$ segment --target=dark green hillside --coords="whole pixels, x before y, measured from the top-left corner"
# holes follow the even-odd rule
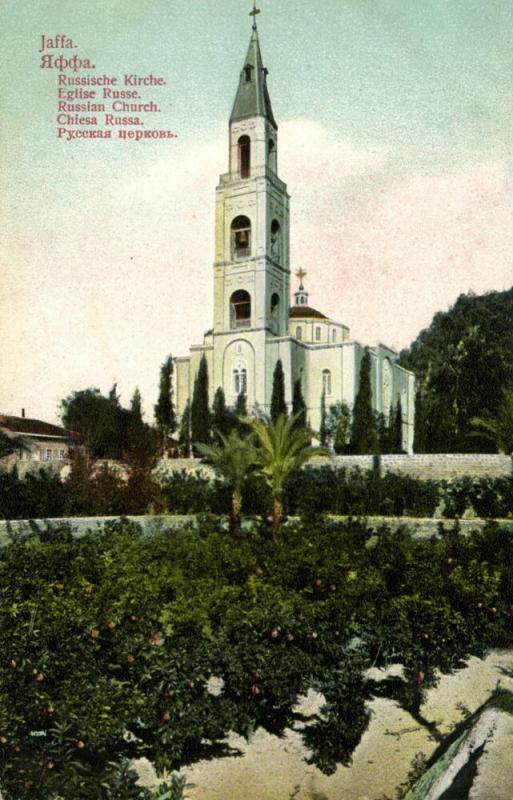
[[[474,417],[494,417],[497,413],[505,390],[513,390],[513,288],[503,292],[493,292],[480,296],[471,294],[461,295],[448,311],[437,313],[429,327],[422,331],[410,347],[401,353],[401,364],[416,373],[418,386],[416,416],[415,447],[416,452],[445,452],[496,451],[495,442],[477,433],[469,421]]]

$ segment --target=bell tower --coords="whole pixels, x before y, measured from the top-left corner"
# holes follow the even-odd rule
[[[229,171],[221,176],[216,192],[215,252],[214,273],[214,335],[243,335],[247,340],[259,332],[272,337],[287,335],[289,311],[289,199],[286,186],[278,177],[278,133],[267,86],[267,70],[263,65],[255,17],[258,10],[253,8],[253,27],[248,49],[240,74],[238,87],[229,122]]]

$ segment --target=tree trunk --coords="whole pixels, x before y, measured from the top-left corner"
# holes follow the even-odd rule
[[[229,530],[231,536],[235,538],[239,536],[241,531],[242,496],[239,490],[235,490],[232,495],[232,504],[230,514]]]
[[[275,541],[279,532],[283,518],[283,504],[279,498],[275,497],[273,501],[273,508],[272,531],[272,537],[274,541]]]

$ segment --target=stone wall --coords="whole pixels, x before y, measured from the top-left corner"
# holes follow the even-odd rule
[[[0,520],[0,549],[9,545],[15,539],[22,539],[30,536],[39,531],[45,531],[63,524],[70,525],[74,538],[80,538],[90,533],[101,533],[107,523],[121,519],[118,517],[77,517],[31,520]],[[482,531],[489,521],[477,518],[457,520],[453,519],[437,518],[391,517],[365,517],[369,529],[376,531],[385,526],[393,532],[406,526],[415,539],[427,539],[440,534],[442,530],[449,531],[457,527],[463,535],[469,535],[474,531]],[[148,534],[164,532],[172,533],[185,525],[198,526],[197,514],[189,515],[153,515],[131,516],[125,518],[140,525],[143,531]],[[513,532],[513,520],[498,520],[502,530]],[[350,517],[330,515],[333,519],[344,520]],[[290,516],[290,521],[298,518]]]
[[[364,455],[360,456],[335,456],[331,458],[331,464],[338,469],[351,469],[357,467],[363,471],[372,469],[374,464],[379,467],[382,475],[389,473],[404,475],[423,480],[454,480],[466,476],[478,478],[485,477],[497,478],[513,475],[513,462],[510,456],[494,454],[414,454],[412,455],[384,455],[377,457]],[[329,463],[325,458],[312,459],[312,464],[321,465]]]
[[[379,466],[382,476],[388,472],[424,480],[453,480],[466,476],[478,478],[483,477],[499,478],[513,475],[513,462],[510,456],[494,454],[478,454],[424,454],[402,455],[384,455],[377,457],[369,455],[354,456],[350,455],[334,456],[330,458],[314,458],[310,464],[319,466],[329,464],[338,469],[351,469],[356,467],[364,471],[372,469],[374,463]],[[211,475],[212,471],[198,459],[171,459],[159,462],[159,470],[172,472],[185,470],[192,473]]]
[[[179,473],[184,471],[192,475],[196,475],[209,478],[214,477],[215,473],[212,467],[206,464],[199,458],[168,458],[159,460],[156,472],[157,476],[173,473]]]

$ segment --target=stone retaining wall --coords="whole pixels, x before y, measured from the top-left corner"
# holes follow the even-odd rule
[[[450,531],[457,524],[462,534],[467,535],[474,531],[480,531],[488,524],[487,520],[477,518],[457,520],[442,518],[386,517],[365,517],[368,528],[376,531],[384,525],[393,531],[406,526],[415,538],[430,538],[439,534],[441,530]],[[119,519],[119,517],[73,517],[69,518],[30,520],[0,520],[0,548],[8,545],[12,540],[12,536],[21,538],[29,536],[38,530],[45,531],[48,527],[63,524],[71,524],[74,537],[80,538],[90,532],[100,533],[108,522]],[[131,516],[126,518],[140,525],[146,534],[178,531],[186,524],[195,526],[197,522],[197,515],[155,515]],[[497,520],[503,530],[513,531],[513,520]],[[344,520],[350,517],[330,515],[333,519]],[[249,518],[245,524],[251,524]]]
[[[392,473],[424,480],[452,480],[467,476],[479,478],[484,477],[498,478],[511,475],[513,462],[510,456],[494,454],[414,454],[410,455],[382,455],[377,458],[381,470],[381,474]],[[350,468],[357,465],[362,469],[371,469],[373,464],[373,456],[334,456],[333,461],[337,468]]]
[[[513,462],[510,456],[494,454],[481,454],[433,454],[387,455],[378,456],[366,455],[354,456],[350,455],[334,456],[330,458],[314,458],[310,464],[319,465],[330,464],[336,468],[352,469],[356,467],[364,471],[372,469],[374,464],[379,467],[382,475],[389,473],[404,475],[423,480],[454,480],[467,476],[478,478],[483,477],[497,478],[513,475]],[[213,474],[212,470],[199,459],[184,459],[161,460],[159,470],[166,472],[178,472],[182,471],[209,476]]]

